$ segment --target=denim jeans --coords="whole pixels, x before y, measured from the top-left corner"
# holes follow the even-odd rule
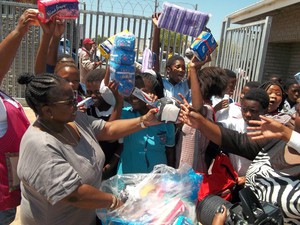
[[[0,225],[7,225],[11,224],[14,220],[16,215],[16,208],[12,208],[14,209],[4,210],[6,211],[0,211]]]

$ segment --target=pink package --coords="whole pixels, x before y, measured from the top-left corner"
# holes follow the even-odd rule
[[[50,20],[55,16],[60,19],[74,19],[78,18],[79,14],[78,5],[78,0],[38,0],[37,4],[38,4],[39,15],[38,16],[41,22],[46,23]]]

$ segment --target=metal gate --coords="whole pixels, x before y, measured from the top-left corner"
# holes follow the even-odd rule
[[[80,41],[86,37],[93,38],[98,45],[107,38],[125,29],[133,33],[136,37],[136,61],[141,61],[142,53],[146,47],[151,49],[152,35],[153,31],[151,13],[158,11],[162,3],[157,0],[134,1],[130,0],[102,1],[98,0],[98,4],[89,6],[83,1],[79,1],[79,9],[80,14],[78,19],[74,20],[66,20],[66,29],[61,42],[62,48],[66,53],[72,54],[75,60],[78,60],[77,55],[77,51],[80,45]],[[16,81],[19,74],[23,72],[34,72],[34,63],[42,32],[40,27],[31,27],[21,44],[12,66],[1,85],[1,89],[12,96],[19,98],[24,97],[24,86],[18,85]],[[36,5],[0,0],[0,43],[16,25],[19,18],[26,8],[37,8]],[[175,53],[183,55],[188,45],[192,42],[193,38],[185,35],[175,34],[171,36],[169,31],[162,30],[162,37],[168,37],[162,40],[161,48],[165,50],[164,55],[167,55],[171,45]],[[161,52],[160,62],[161,60],[161,72],[164,71],[165,60]],[[119,4],[122,8],[121,13],[116,13],[113,7]],[[181,41],[179,45],[175,41],[176,38]],[[187,3],[182,3],[190,7],[192,6]],[[125,12],[133,13],[127,15]],[[197,9],[196,5],[192,8]],[[131,9],[128,9],[129,5]]]
[[[238,102],[240,93],[245,83],[249,81],[257,81],[261,82],[262,80],[263,71],[266,54],[272,19],[271,17],[266,17],[266,19],[236,27],[229,27],[232,25],[229,19],[223,22],[219,52],[217,60],[217,66],[229,69],[237,73],[237,82],[234,94],[234,99]]]

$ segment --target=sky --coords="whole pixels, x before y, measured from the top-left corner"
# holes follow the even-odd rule
[[[221,32],[222,22],[226,16],[238,10],[258,2],[261,0],[197,0],[169,0],[168,2],[187,8],[193,8],[197,3],[197,10],[203,12],[212,14],[206,27],[210,28],[216,40],[220,39]],[[113,6],[107,6],[113,1],[115,6],[114,5],[113,11],[118,13],[122,13],[121,7],[117,7],[116,5],[128,2],[132,3],[133,5],[135,1],[125,0],[115,0],[115,2],[112,0],[99,0],[102,11],[106,11],[110,10]],[[88,10],[97,10],[98,0],[80,0],[80,2],[86,1],[85,2]],[[161,6],[164,1],[159,0],[159,9],[161,9]],[[130,14],[130,12],[123,9],[124,13]],[[146,1],[150,3],[148,4],[153,4],[154,1]],[[151,12],[148,11],[149,16],[151,16]],[[144,0],[138,0],[143,2],[147,2]],[[144,13],[147,17],[147,12]]]

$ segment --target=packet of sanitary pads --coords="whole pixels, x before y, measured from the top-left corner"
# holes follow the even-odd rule
[[[60,19],[74,19],[78,18],[79,14],[78,5],[78,0],[38,0],[37,2],[39,14],[38,17],[41,22],[46,23],[52,19],[54,17],[56,17]]]
[[[204,61],[206,57],[207,56],[213,52],[216,48],[218,46],[217,43],[214,38],[210,32],[203,31],[194,41],[191,46],[191,48],[196,57],[201,61]]]

